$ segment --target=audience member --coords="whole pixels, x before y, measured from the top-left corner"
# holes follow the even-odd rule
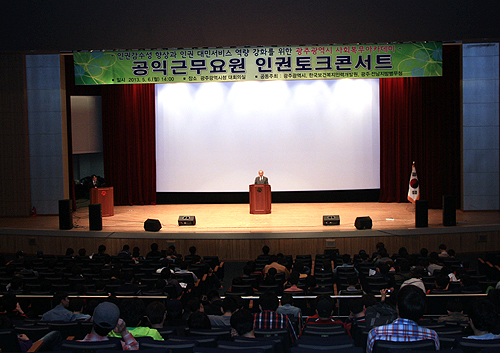
[[[469,313],[470,321],[470,326],[474,334],[464,338],[468,339],[485,340],[496,339],[500,339],[500,334],[495,334],[491,332],[499,323],[499,314],[494,305],[489,301],[485,299],[481,299],[473,302]]]
[[[161,258],[161,252],[159,251],[159,247],[157,243],[152,243],[150,246],[151,251],[147,253],[146,257],[147,259],[158,258],[158,259]]]
[[[203,304],[204,308],[204,312],[208,315],[222,315],[223,311],[222,306],[222,300],[218,291],[216,290],[211,290],[211,291],[207,293],[207,303]]]
[[[439,254],[438,256],[442,258],[443,257],[449,257],[449,255],[447,251],[445,250],[447,250],[447,246],[444,244],[440,244],[439,247]]]
[[[212,328],[210,320],[207,315],[203,312],[197,311],[198,312],[194,312],[189,316],[188,321],[188,327],[191,329],[210,329]]]
[[[316,314],[307,318],[304,324],[302,332],[310,325],[322,325],[343,324],[343,322],[333,317],[332,317],[335,307],[335,300],[328,295],[321,295],[316,298],[315,303],[315,310]]]
[[[278,256],[272,255],[269,259],[269,264],[265,266],[263,270],[263,274],[266,275],[268,271],[272,268],[276,269],[277,273],[283,273],[285,274],[285,278],[287,278],[291,275],[288,269],[285,265],[286,264],[286,260],[284,257],[278,258]]]
[[[86,314],[82,313],[84,312],[85,305],[85,301],[83,298],[77,297],[75,298],[71,298],[69,302],[68,310],[69,310],[74,313],[75,319],[76,320],[84,321],[90,319],[91,315]]]
[[[462,302],[458,299],[449,300],[446,304],[447,315],[442,316],[437,319],[438,322],[442,322],[444,323],[448,322],[455,323],[465,323],[469,320],[467,316],[463,314],[463,306]]]
[[[259,307],[261,311],[255,314],[254,315],[254,329],[286,329],[289,331],[292,342],[296,339],[296,334],[291,323],[286,315],[278,314],[276,311],[278,307],[279,303],[278,297],[275,293],[271,292],[265,292],[259,296]]]
[[[142,337],[151,337],[155,340],[165,340],[156,329],[143,326],[141,326],[143,320],[146,315],[146,308],[143,300],[138,298],[134,298],[132,299],[125,299],[120,302],[119,307],[120,316],[126,324],[126,328],[135,338]],[[107,335],[110,337],[119,337],[119,333],[115,332],[111,332]]]
[[[298,287],[299,280],[300,274],[297,272],[293,272],[290,275],[289,279],[288,277],[288,285],[290,286],[283,290],[286,292],[304,293],[304,290]]]
[[[237,311],[231,316],[230,323],[231,327],[236,331],[238,336],[246,337],[251,338],[255,338],[254,327],[254,316],[248,309],[242,309]]]
[[[232,314],[243,307],[243,304],[240,298],[235,296],[226,296],[222,303],[222,309],[221,311],[222,315],[208,315],[209,321],[210,319],[211,326],[231,326],[230,321]]]
[[[440,342],[437,333],[433,330],[418,325],[417,323],[423,316],[426,310],[426,300],[425,295],[419,288],[409,285],[402,288],[399,292],[397,298],[397,306],[398,318],[389,324],[373,328],[369,333],[367,340],[366,353],[372,353],[374,345],[376,340],[399,341],[410,341],[433,340],[437,351],[440,347]]]
[[[123,350],[139,350],[139,344],[128,330],[125,321],[120,318],[120,310],[114,303],[108,302],[103,302],[96,307],[93,313],[92,318],[93,326],[90,334],[87,334],[82,341],[84,342],[99,341],[105,341],[109,340],[107,336],[112,332],[122,338],[121,344]]]
[[[342,261],[343,261],[342,265],[336,266],[333,272],[336,274],[338,273],[338,269],[339,267],[344,268],[351,268],[356,272],[356,276],[360,274],[351,261],[351,258],[349,254],[344,254],[342,257]]]
[[[130,246],[126,244],[125,244],[120,252],[118,252],[117,257],[122,258],[129,259],[133,256],[132,255],[130,252]]]
[[[77,316],[72,312],[68,310],[69,304],[69,298],[67,292],[57,292],[53,297],[53,301],[58,304],[54,308],[48,311],[42,315],[41,321],[63,321],[68,322],[77,320]]]
[[[146,315],[152,328],[156,329],[163,328],[164,322],[165,322],[167,313],[165,305],[159,301],[152,301],[146,308]]]

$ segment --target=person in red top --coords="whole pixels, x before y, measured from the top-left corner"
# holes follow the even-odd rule
[[[335,300],[328,295],[321,295],[316,298],[316,314],[308,317],[303,327],[302,333],[308,325],[334,325],[338,324],[343,326],[343,321],[339,320],[332,317],[335,306]]]

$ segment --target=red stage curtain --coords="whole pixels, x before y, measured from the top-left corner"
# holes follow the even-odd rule
[[[115,85],[103,86],[102,91],[103,146],[104,164],[104,169],[106,177],[106,184],[114,187],[115,205],[137,205],[156,204],[156,171],[155,148],[155,84],[130,85]]]
[[[415,161],[420,185],[421,199],[429,201],[429,208],[442,208],[442,195],[457,195],[457,206],[460,202],[461,187],[460,168],[461,95],[460,84],[461,75],[460,46],[443,46],[443,77],[380,79],[380,129],[381,133],[380,202],[405,202],[407,198],[408,186],[411,170],[412,161]]]

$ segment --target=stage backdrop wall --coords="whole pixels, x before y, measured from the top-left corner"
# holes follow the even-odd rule
[[[460,46],[443,46],[443,77],[434,78],[390,79],[381,79],[380,90],[380,200],[386,202],[405,202],[407,193],[412,161],[416,161],[418,175],[420,180],[421,198],[428,199],[430,208],[441,208],[441,198],[445,193],[460,196]],[[142,84],[127,87],[116,85],[103,88],[103,118],[105,166],[106,179],[115,187],[115,201],[117,205],[134,204],[150,204],[156,202],[156,186],[154,106],[154,86]]]

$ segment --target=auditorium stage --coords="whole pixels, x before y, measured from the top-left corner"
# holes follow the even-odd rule
[[[410,203],[278,203],[272,204],[272,214],[256,215],[249,214],[249,204],[203,204],[181,205],[114,206],[114,216],[102,218],[103,231],[90,231],[88,209],[81,201],[73,216],[74,229],[59,231],[58,216],[43,216],[23,218],[0,218],[0,234],[7,251],[16,250],[25,243],[30,244],[56,240],[57,244],[50,244],[50,248],[60,252],[70,245],[76,249],[82,245],[91,250],[103,241],[111,249],[110,253],[119,251],[122,244],[127,243],[132,247],[140,244],[141,249],[147,249],[152,241],[162,243],[165,249],[167,244],[174,244],[185,254],[191,243],[206,248],[205,255],[226,253],[228,259],[238,260],[250,258],[258,254],[263,243],[270,243],[295,253],[322,252],[324,248],[338,248],[342,252],[353,252],[363,248],[371,249],[379,240],[390,244],[389,252],[395,252],[401,246],[406,246],[411,251],[417,251],[428,243],[431,250],[435,243],[446,242],[457,251],[470,252],[499,250],[500,226],[500,212],[492,211],[457,212],[457,226],[443,227],[442,222],[442,209],[432,209],[428,211],[428,228],[415,228],[415,206]],[[355,219],[361,216],[369,216],[373,223],[372,230],[357,230],[354,225]],[[145,219],[158,219],[163,227],[159,232],[149,232],[144,230]],[[340,226],[323,226],[323,215],[340,215]],[[178,216],[196,216],[196,226],[178,226]],[[26,240],[17,245],[16,236],[25,236]]]

